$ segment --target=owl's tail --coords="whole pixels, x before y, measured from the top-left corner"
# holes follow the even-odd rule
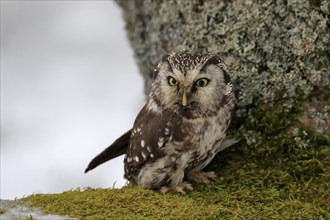
[[[85,174],[86,173],[91,170],[104,163],[107,161],[122,155],[126,153],[128,147],[132,129],[128,131],[116,140],[108,147],[99,154],[94,158],[92,159],[85,170]]]
[[[225,138],[221,144],[217,152],[220,152],[233,145],[240,141],[240,139],[236,139],[228,137],[225,137]]]

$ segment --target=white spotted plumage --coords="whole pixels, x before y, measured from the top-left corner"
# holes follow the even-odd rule
[[[133,144],[138,143],[136,151],[128,150],[128,155],[142,154],[140,162],[125,160],[125,166],[133,168],[133,172],[124,174],[127,178],[147,188],[159,188],[166,186],[173,188],[183,182],[184,175],[194,180],[194,173],[200,175],[201,171],[213,158],[221,148],[221,144],[225,138],[227,129],[229,125],[235,100],[229,73],[221,60],[212,54],[194,55],[183,53],[173,53],[164,58],[155,71],[155,78],[146,104],[137,117],[133,130],[137,132],[129,142]],[[201,78],[206,85],[199,86],[198,82]],[[173,85],[170,85],[169,79],[171,79]],[[163,172],[167,172],[165,176]]]
[[[163,146],[164,142],[164,137],[160,137],[158,143],[158,147],[161,148]]]
[[[218,152],[235,143],[233,140],[226,141],[226,132],[230,123],[235,100],[230,74],[222,61],[216,56],[212,54],[171,53],[161,60],[154,72],[154,80],[146,103],[135,120],[133,128],[117,140],[108,148],[98,156],[92,160],[86,171],[90,170],[104,162],[105,155],[111,159],[110,152],[114,155],[126,154],[124,159],[125,167],[125,178],[146,188],[159,189],[164,192],[168,189],[190,190],[192,186],[185,184],[184,180],[206,183],[215,177],[214,172],[203,172],[202,169],[207,166]]]

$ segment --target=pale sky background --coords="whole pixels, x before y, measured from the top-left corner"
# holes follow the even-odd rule
[[[118,158],[99,167],[87,174],[82,173],[90,160],[122,134],[132,127],[135,117],[144,103],[143,83],[133,58],[133,53],[127,40],[120,8],[112,1],[1,1],[1,172],[0,199],[12,199],[35,193],[56,193],[79,187],[108,188],[115,184],[118,188],[127,182],[123,179],[123,157]]]

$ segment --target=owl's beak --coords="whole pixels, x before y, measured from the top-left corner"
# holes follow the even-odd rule
[[[182,105],[184,108],[187,104],[187,99],[186,90],[184,90],[182,100]]]

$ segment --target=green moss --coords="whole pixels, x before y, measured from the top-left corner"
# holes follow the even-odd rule
[[[208,185],[194,185],[195,190],[187,195],[171,194],[164,195],[151,190],[147,190],[135,185],[126,186],[122,189],[76,189],[58,194],[44,195],[31,195],[21,200],[29,202],[32,207],[40,207],[47,213],[72,216],[82,219],[212,219],[220,218],[225,219],[293,219],[297,218],[306,219],[330,219],[330,205],[330,158],[330,137],[314,131],[299,123],[292,124],[285,122],[279,122],[280,129],[267,128],[272,135],[260,145],[256,146],[249,145],[243,140],[237,145],[219,154],[207,169],[216,171],[220,178]],[[273,109],[275,117],[273,120],[277,120],[277,108]],[[261,117],[260,120],[272,120],[272,116],[267,119]],[[250,125],[256,127],[259,123]],[[264,129],[263,125],[257,129]]]
[[[266,219],[293,219],[297,218],[306,219],[330,219],[330,200],[330,162],[329,158],[330,152],[330,137],[309,130],[299,123],[285,128],[271,137],[260,148],[252,148],[243,141],[239,144],[219,154],[207,169],[217,171],[219,178],[208,186],[200,185],[194,185],[195,190],[187,195],[171,194],[164,195],[151,190],[147,190],[135,185],[126,186],[122,189],[76,189],[58,194],[44,195],[32,195],[22,199],[34,207],[41,207],[46,213],[65,215],[82,219],[182,219]]]

